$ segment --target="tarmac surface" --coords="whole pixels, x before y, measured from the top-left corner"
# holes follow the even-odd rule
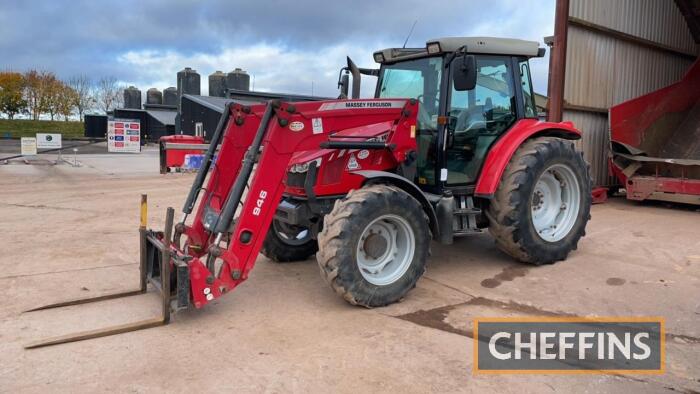
[[[46,159],[31,166],[16,160],[0,167],[0,217],[4,250],[0,257],[0,387],[0,392],[348,392],[568,392],[692,393],[700,389],[700,211],[690,207],[632,203],[619,197],[594,207],[586,236],[568,260],[540,268],[519,264],[500,252],[488,234],[459,239],[451,246],[433,245],[427,273],[402,303],[370,310],[348,305],[321,280],[315,260],[278,265],[260,255],[249,281],[202,310],[190,310],[174,314],[171,325],[115,336],[27,351],[22,345],[41,338],[155,317],[159,312],[159,300],[155,293],[85,305],[22,314],[23,310],[49,302],[138,288],[138,229],[140,193],[149,195],[149,227],[162,228],[166,207],[180,209],[194,175],[187,173],[158,174],[157,150],[150,149],[140,154],[84,154],[77,157],[82,166],[52,165]],[[666,321],[666,373],[658,375],[473,375],[472,319],[479,316],[545,316],[663,316]]]

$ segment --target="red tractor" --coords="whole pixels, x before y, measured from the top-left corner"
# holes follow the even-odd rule
[[[371,307],[387,305],[404,297],[425,271],[431,240],[450,245],[455,237],[479,233],[487,227],[501,250],[522,262],[539,265],[565,259],[584,234],[590,211],[590,180],[587,166],[570,141],[581,137],[571,123],[550,123],[538,121],[527,58],[545,54],[536,42],[494,38],[447,38],[429,41],[424,49],[388,49],[374,53],[374,60],[382,66],[377,70],[358,69],[349,59],[345,70],[353,74],[353,98],[358,98],[360,73],[378,77],[374,101],[348,101],[320,104],[319,110],[345,111],[352,117],[378,113],[381,108],[400,108],[404,117],[352,127],[319,129],[331,133],[320,149],[295,151],[287,169],[284,192],[262,248],[262,254],[277,262],[304,260],[315,253],[323,278],[350,303]],[[347,96],[347,78],[339,83]],[[312,118],[312,133],[317,129]]]
[[[373,54],[380,69],[359,69],[349,60],[345,71],[353,76],[351,100],[347,98],[349,76],[341,74],[341,100],[290,103],[271,100],[267,105],[246,106],[233,102],[226,107],[184,206],[182,219],[174,226],[170,207],[164,233],[141,229],[142,292],[150,280],[163,293],[163,323],[169,320],[170,308],[201,307],[228,292],[247,279],[260,252],[276,262],[302,261],[315,254],[323,277],[337,293],[350,303],[372,308],[392,304],[406,295],[423,275],[432,241],[450,245],[455,237],[480,233],[487,227],[501,250],[525,264],[549,264],[566,258],[584,234],[591,203],[591,186],[587,165],[571,143],[582,135],[570,122],[551,123],[538,120],[527,59],[545,54],[536,42],[496,38],[448,38],[428,41],[425,48],[381,50]],[[360,74],[378,76],[374,99],[359,99]],[[126,331],[121,327],[88,338]],[[155,325],[150,320],[126,330]]]

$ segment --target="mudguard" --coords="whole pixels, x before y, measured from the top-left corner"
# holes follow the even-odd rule
[[[482,171],[476,184],[475,192],[475,196],[489,199],[493,197],[500,182],[501,177],[516,150],[527,140],[534,137],[551,136],[571,140],[576,140],[581,138],[581,132],[575,128],[573,122],[562,122],[558,123],[550,122],[544,122],[533,119],[524,119],[519,121],[496,142],[490,150],[483,164]]]
[[[364,184],[373,183],[383,183],[395,185],[403,190],[419,201],[429,219],[429,223],[433,238],[438,240],[439,236],[439,227],[436,213],[432,205],[421,189],[417,187],[414,183],[399,175],[383,171],[364,170],[366,171],[354,171],[353,174],[359,175],[365,178]]]

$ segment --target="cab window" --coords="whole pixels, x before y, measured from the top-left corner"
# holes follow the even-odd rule
[[[378,98],[413,98],[419,100],[419,107],[417,117],[417,143],[418,147],[417,170],[417,182],[422,185],[435,185],[436,158],[437,122],[439,111],[440,89],[443,67],[443,57],[427,57],[413,60],[409,60],[382,66]]]
[[[519,62],[521,84],[523,93],[524,117],[529,118],[537,118],[537,110],[532,87],[531,80],[529,65],[527,59]]]
[[[475,182],[482,163],[492,143],[516,121],[515,91],[510,57],[481,55],[476,57],[477,77],[475,89],[467,91],[457,91],[452,84],[448,114],[449,116],[448,140],[445,148],[448,173],[447,184],[467,184]]]

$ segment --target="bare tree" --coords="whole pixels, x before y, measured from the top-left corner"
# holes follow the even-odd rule
[[[96,90],[97,90],[97,100],[98,108],[106,113],[112,109],[120,107],[123,103],[122,88],[118,83],[116,77],[103,77],[98,82]]]
[[[92,80],[86,74],[81,74],[70,78],[66,84],[73,90],[72,98],[73,96],[73,105],[77,111],[81,122],[84,118],[84,114],[92,109],[96,104],[96,98],[94,94],[94,88]]]

